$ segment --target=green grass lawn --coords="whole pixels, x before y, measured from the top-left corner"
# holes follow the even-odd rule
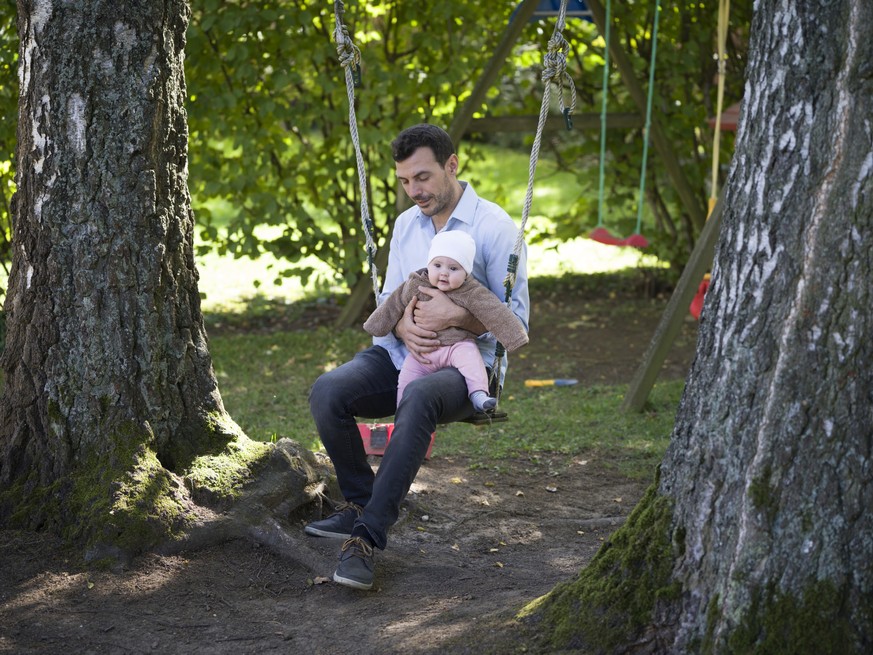
[[[625,387],[571,387],[556,395],[553,390],[529,389],[509,374],[503,398],[511,413],[511,421],[477,428],[463,423],[439,428],[439,454],[468,456],[483,467],[502,457],[549,451],[570,455],[608,453],[608,460],[630,475],[648,476],[667,444],[683,383],[673,382],[655,386],[647,412],[627,415],[619,410]],[[210,337],[210,347],[222,395],[229,412],[250,437],[263,441],[288,436],[314,450],[320,446],[309,412],[307,393],[316,376],[344,361],[370,341],[360,329],[337,331],[321,330],[267,334],[240,333]],[[257,260],[241,259],[211,253],[197,259],[204,314],[245,317],[275,303],[292,304],[313,294],[296,280],[273,283],[275,262],[267,255]],[[610,248],[581,237],[570,241],[541,240],[529,247],[529,274],[533,277],[556,277],[569,273],[590,273],[619,270],[640,265],[657,266],[657,261],[634,250]],[[468,171],[481,195],[500,201],[518,221],[527,181],[528,154],[486,148],[484,160],[471,160]],[[566,211],[580,191],[576,179],[542,160],[532,206],[531,230],[549,234],[550,217]]]

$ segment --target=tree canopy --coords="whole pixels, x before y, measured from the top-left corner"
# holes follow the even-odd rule
[[[352,286],[365,270],[360,220],[360,194],[349,132],[347,97],[333,39],[333,3],[309,1],[192,0],[186,50],[191,160],[190,188],[203,246],[253,258],[268,250],[288,265],[276,275],[309,277],[308,256],[315,256],[333,272],[329,281]],[[369,177],[368,195],[379,243],[385,242],[397,198],[387,143],[400,129],[420,120],[448,126],[460,105],[465,102],[519,3],[507,0],[497,3],[382,0],[345,3],[345,22],[363,55],[362,84],[356,91],[360,139]],[[655,118],[661,123],[702,206],[707,195],[711,133],[705,119],[714,112],[716,3],[687,2],[662,7],[655,89]],[[476,117],[535,114],[541,95],[542,56],[555,19],[529,23]],[[579,179],[579,200],[561,216],[553,216],[549,236],[570,239],[590,231],[596,221],[599,132],[591,128],[550,137],[546,150]],[[681,266],[699,230],[684,211],[655,154],[650,154],[647,185],[646,231],[658,254]],[[642,149],[641,128],[608,130],[607,220],[626,232],[635,215]],[[568,66],[579,93],[579,112],[599,112],[604,44],[593,23],[572,18],[564,32],[572,47]],[[615,3],[612,39],[628,52],[638,79],[645,81],[652,49],[651,30],[654,3]],[[17,96],[15,3],[0,4],[0,106],[12,117]],[[750,3],[735,2],[728,48],[727,101],[739,100]],[[14,124],[5,120],[0,130],[0,176],[6,201],[0,208],[0,259],[8,263],[9,215],[7,205],[14,187]],[[618,72],[612,68],[608,93],[610,111],[639,113]],[[466,145],[482,139],[524,149],[534,135],[508,132],[499,136],[467,134]],[[731,149],[727,142],[721,156],[726,163]],[[475,183],[475,164],[468,171]]]

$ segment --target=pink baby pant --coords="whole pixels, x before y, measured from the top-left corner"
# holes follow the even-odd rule
[[[488,392],[488,383],[487,374],[481,354],[475,342],[471,340],[465,340],[449,346],[444,346],[431,353],[427,354],[426,358],[430,360],[430,364],[421,364],[411,356],[407,356],[399,373],[397,403],[401,400],[405,387],[413,380],[444,368],[451,367],[456,367],[466,380],[468,395],[476,391]]]

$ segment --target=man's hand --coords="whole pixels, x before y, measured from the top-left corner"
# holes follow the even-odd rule
[[[480,336],[486,329],[468,310],[456,304],[443,292],[438,289],[422,287],[418,291],[430,297],[429,301],[420,303],[415,306],[413,316],[415,324],[419,327],[437,332],[452,327],[462,328]]]
[[[436,332],[417,325],[414,316],[417,305],[417,298],[413,298],[407,306],[401,319],[395,327],[394,331],[396,336],[403,341],[409,352],[420,364],[430,364],[430,360],[425,356],[437,349],[441,345],[436,338]]]

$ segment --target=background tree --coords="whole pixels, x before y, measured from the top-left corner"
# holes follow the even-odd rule
[[[862,0],[843,0],[823,6],[759,3],[754,19],[742,122],[726,192],[724,219],[711,287],[701,321],[697,352],[657,484],[576,581],[559,586],[532,609],[542,634],[554,634],[551,646],[577,647],[596,652],[716,652],[867,653],[873,648],[873,481],[871,474],[871,436],[873,432],[873,302],[873,247],[869,238],[873,227],[873,47],[868,36],[873,25],[873,6]]]
[[[191,99],[192,191],[207,239],[236,254],[254,257],[267,250],[289,264],[278,276],[301,276],[305,283],[313,269],[299,263],[313,254],[335,273],[324,282],[353,286],[364,273],[365,254],[360,215],[360,191],[349,132],[347,93],[333,38],[335,20],[332,2],[227,2],[195,0],[188,60]],[[396,186],[389,149],[390,140],[403,128],[418,121],[431,121],[447,126],[456,107],[469,92],[503,29],[482,29],[495,9],[474,3],[389,1],[345,3],[344,21],[363,54],[362,85],[357,91],[357,114],[362,150],[370,177],[368,197],[379,241],[384,243],[395,214]],[[231,207],[229,220],[220,228],[210,220],[215,206]],[[420,38],[426,25],[427,38]]]
[[[237,1],[193,0],[186,58],[192,153],[190,185],[202,246],[253,258],[268,250],[285,262],[275,276],[311,276],[311,255],[327,266],[326,285],[352,286],[365,272],[359,214],[360,198],[347,124],[346,94],[333,40],[333,3],[313,0]],[[518,4],[515,0],[493,3],[381,0],[374,2],[346,2],[346,23],[364,55],[363,85],[358,91],[358,112],[364,156],[370,176],[369,199],[380,242],[385,242],[397,197],[387,145],[399,129],[421,119],[448,125],[458,106],[466,100]],[[711,134],[705,120],[714,110],[716,4],[687,1],[662,8],[654,111],[681,161],[683,173],[704,207],[706,201]],[[537,114],[541,92],[542,54],[555,19],[529,22],[477,117]],[[562,215],[553,216],[541,237],[576,238],[596,223],[599,130],[577,128],[573,132],[551,136],[545,147],[562,166],[577,173],[580,197]],[[681,270],[698,230],[682,207],[654,152],[648,168],[646,230],[654,251]],[[619,232],[630,230],[634,222],[642,145],[640,128],[608,131],[607,221]],[[564,31],[572,46],[569,68],[579,90],[579,113],[599,112],[604,42],[592,23],[572,18]],[[629,53],[638,80],[647,79],[654,2],[614,4],[613,40]],[[17,97],[15,3],[0,3],[0,104],[13,117]],[[732,103],[742,95],[741,78],[750,5],[749,0],[733,0],[726,100]],[[465,176],[477,182],[474,143],[484,141],[529,150],[534,123],[527,132],[469,135],[464,143]],[[14,123],[6,120],[0,130],[0,179],[11,196],[14,170]],[[613,70],[609,94],[610,111],[639,112],[617,71]],[[0,204],[0,228],[9,236],[8,214]],[[729,136],[721,151],[726,162],[731,151]],[[0,247],[0,259],[8,265],[9,253]]]
[[[187,134],[183,56],[189,9],[184,0],[161,3],[96,0],[79,3],[22,0],[19,5],[21,95],[19,109],[17,189],[12,210],[15,222],[12,274],[5,308],[9,330],[2,362],[6,378],[0,405],[0,520],[6,526],[51,529],[87,546],[89,558],[124,558],[148,548],[170,549],[183,543],[252,530],[267,542],[288,544],[270,512],[278,504],[284,515],[313,497],[303,488],[318,481],[313,458],[285,442],[280,449],[247,440],[224,410],[206,343],[193,256],[193,218],[187,188]],[[197,502],[237,509],[218,521]],[[250,491],[243,508],[231,502]]]

